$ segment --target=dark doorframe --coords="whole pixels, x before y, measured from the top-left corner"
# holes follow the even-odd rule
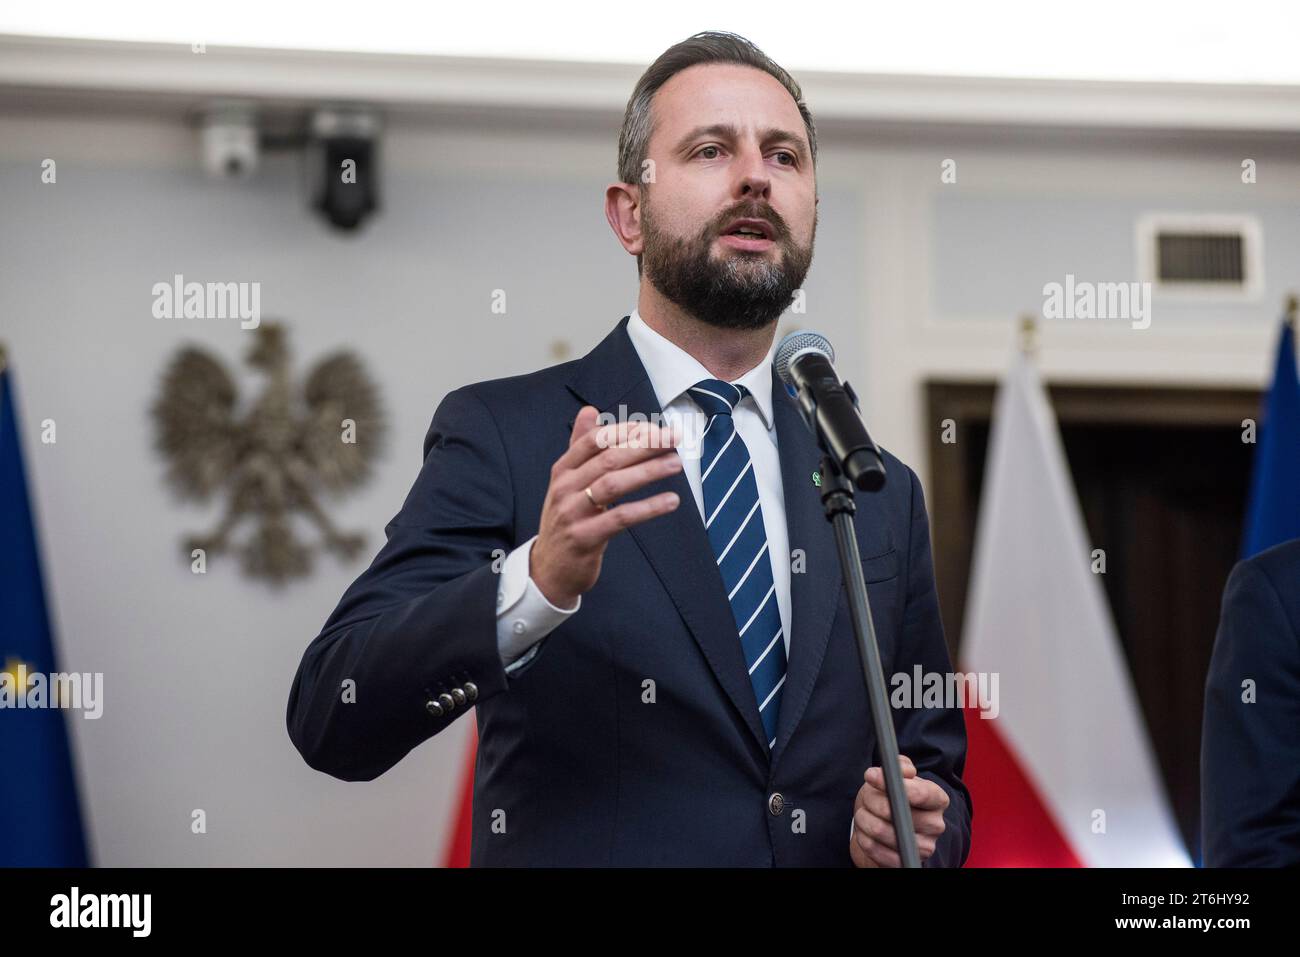
[[[1241,389],[1055,384],[1047,386],[1092,544],[1106,550],[1107,572],[1102,578],[1178,823],[1194,855],[1199,849],[1199,748],[1204,681],[1217,625],[1220,595],[1238,552],[1253,446],[1242,442],[1242,420],[1257,417],[1262,395],[1257,390]],[[950,648],[957,663],[996,385],[991,382],[929,381],[925,386],[930,442],[929,504],[940,605]],[[957,441],[945,444],[942,423],[951,418]]]

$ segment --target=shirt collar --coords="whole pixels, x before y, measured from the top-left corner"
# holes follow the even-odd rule
[[[704,379],[716,378],[697,359],[650,327],[640,316],[638,310],[634,308],[628,321],[627,332],[647,372],[661,407],[665,409],[691,387]],[[733,382],[746,387],[751,394],[766,428],[772,429],[772,360],[776,344],[775,337],[767,355],[759,364]]]

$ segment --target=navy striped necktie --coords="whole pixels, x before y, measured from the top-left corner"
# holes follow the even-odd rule
[[[747,447],[735,428],[732,414],[736,405],[750,392],[745,387],[714,379],[706,379],[687,390],[709,419],[702,438],[700,462],[705,524],[732,610],[770,750],[775,744],[778,714],[786,672],[786,652],[765,527],[752,462]]]

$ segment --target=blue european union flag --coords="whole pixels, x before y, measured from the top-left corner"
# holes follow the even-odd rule
[[[1265,399],[1258,434],[1242,546],[1242,558],[1249,557],[1276,544],[1300,537],[1300,374],[1297,370],[1294,326],[1285,320],[1279,342],[1273,383]]]
[[[84,867],[88,861],[64,714],[60,708],[16,708],[20,694],[26,703],[26,677],[38,673],[49,675],[58,671],[45,599],[35,533],[21,453],[13,395],[12,370],[5,368],[0,354],[0,596],[0,757],[0,866]]]

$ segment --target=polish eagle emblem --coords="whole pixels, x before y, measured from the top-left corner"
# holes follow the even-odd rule
[[[365,544],[363,535],[338,531],[325,512],[323,497],[341,495],[363,485],[384,442],[385,425],[377,388],[354,353],[343,351],[325,357],[312,367],[298,388],[291,374],[285,329],[279,322],[261,322],[245,361],[265,378],[260,393],[241,406],[236,381],[217,357],[198,347],[183,347],[168,364],[152,413],[155,426],[155,446],[167,461],[167,484],[184,499],[206,501],[218,495],[224,502],[220,518],[210,533],[190,536],[185,542],[187,557],[202,548],[204,560],[223,553],[238,554],[245,574],[279,584],[310,573],[314,550],[329,550],[344,558],[354,558]],[[295,528],[295,515],[320,533],[316,543],[303,542]],[[236,528],[247,519],[252,525],[251,533],[237,541]]]

